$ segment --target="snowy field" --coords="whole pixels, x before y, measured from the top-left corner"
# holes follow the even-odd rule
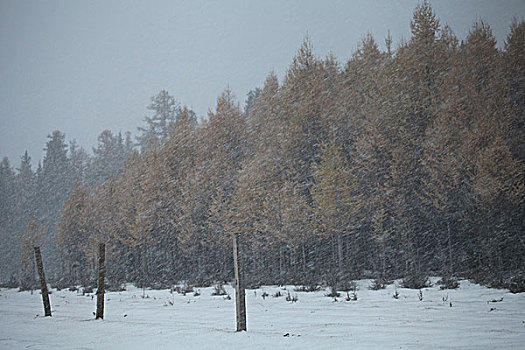
[[[357,301],[346,301],[343,293],[337,302],[324,295],[326,291],[311,293],[295,292],[292,287],[269,287],[247,291],[248,332],[235,333],[234,291],[231,287],[225,286],[233,300],[227,300],[220,296],[211,296],[212,288],[200,288],[200,296],[172,294],[167,290],[146,290],[147,298],[142,298],[142,290],[129,286],[127,291],[107,293],[105,320],[93,320],[97,299],[68,291],[53,291],[51,298],[53,317],[44,318],[40,294],[4,289],[0,290],[0,349],[250,349],[525,349],[525,293],[512,294],[504,290],[489,289],[462,280],[459,289],[442,291],[436,286],[423,290],[423,301],[418,300],[418,291],[398,288],[399,299],[393,299],[394,285],[389,285],[386,290],[368,291],[369,280],[358,281]],[[294,304],[284,300],[288,291],[299,298]],[[270,295],[264,299],[261,295],[264,290]],[[279,290],[283,297],[272,297]]]

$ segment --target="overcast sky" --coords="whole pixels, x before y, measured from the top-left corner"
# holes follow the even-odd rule
[[[172,1],[92,1],[78,0],[48,1],[0,0],[0,157],[8,156],[13,166],[18,167],[21,156],[26,149],[33,158],[33,168],[42,157],[47,135],[56,128],[64,132],[68,140],[76,139],[79,144],[90,151],[102,129],[135,132],[146,114],[150,98],[162,89],[168,90],[179,101],[195,110],[199,116],[205,116],[209,108],[213,108],[218,94],[228,85],[243,105],[248,90],[262,84],[271,69],[282,77],[308,31],[316,54],[323,57],[332,51],[342,64],[348,59],[362,37],[369,31],[382,44],[389,29],[395,43],[410,37],[409,23],[417,1],[366,0],[360,1]],[[432,5],[442,23],[448,23],[460,39],[464,39],[475,20],[481,19],[490,24],[501,48],[513,17],[525,18],[525,0],[451,1],[433,1]]]

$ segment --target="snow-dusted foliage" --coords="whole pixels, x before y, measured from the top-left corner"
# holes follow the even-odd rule
[[[43,252],[50,280],[73,284],[93,285],[95,245],[102,240],[107,244],[108,284],[117,288],[126,281],[142,286],[166,286],[182,280],[205,285],[232,278],[231,234],[241,234],[247,285],[251,286],[274,283],[329,284],[335,288],[364,275],[381,281],[404,276],[406,285],[424,289],[429,274],[440,274],[450,281],[457,275],[501,286],[522,286],[525,272],[525,236],[524,131],[525,21],[513,23],[503,51],[498,49],[489,25],[478,21],[461,44],[449,27],[442,25],[426,1],[416,7],[410,26],[413,36],[395,48],[387,37],[387,51],[381,51],[372,35],[366,35],[348,62],[341,66],[332,55],[322,59],[314,55],[309,37],[304,40],[281,83],[272,72],[261,89],[250,91],[244,113],[229,89],[222,93],[207,118],[198,124],[194,113],[180,106],[165,90],[154,96],[148,109],[153,112],[138,136],[141,152],[133,151],[130,137],[103,131],[93,157],[71,145],[68,152],[62,132],[50,134],[43,165],[33,174],[26,154],[16,174],[6,158],[0,165],[2,263],[11,268],[2,269],[2,280],[22,278],[15,268],[18,257],[17,239],[32,211],[49,237]]]

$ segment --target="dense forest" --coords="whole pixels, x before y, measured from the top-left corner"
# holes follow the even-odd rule
[[[137,137],[102,131],[92,155],[73,143],[66,145],[65,134],[54,130],[46,144],[44,161],[33,171],[27,152],[15,171],[6,157],[0,165],[0,281],[24,287],[36,283],[31,245],[41,244],[47,275],[58,286],[95,284],[97,242],[107,243],[107,278],[110,288],[118,288],[128,281],[140,286],[163,287],[181,281],[203,285],[233,278],[232,234],[240,235],[248,285],[292,283],[308,285],[345,283],[364,276],[382,281],[402,277],[418,286],[430,275],[467,278],[492,286],[525,288],[525,22],[513,21],[503,47],[499,49],[489,26],[480,20],[461,42],[447,25],[442,25],[427,2],[417,5],[410,25],[412,36],[394,47],[391,37],[386,37],[384,52],[369,33],[343,66],[331,55],[325,58],[315,57],[309,37],[304,40],[281,82],[270,72],[262,87],[250,91],[243,110],[228,89],[218,96],[216,107],[202,120],[164,90],[152,98],[147,118]]]

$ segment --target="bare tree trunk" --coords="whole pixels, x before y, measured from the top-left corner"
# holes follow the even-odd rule
[[[452,276],[454,272],[453,269],[453,261],[452,246],[451,237],[450,224],[447,220],[448,243],[449,262],[449,276]]]
[[[338,232],[337,234],[336,232],[337,249],[338,273],[341,278],[344,275],[343,266],[343,246],[342,233]]]
[[[99,244],[98,261],[98,270],[97,293],[97,302],[96,319],[104,319],[104,304],[105,282],[105,246],[104,242]]]
[[[382,279],[386,279],[386,249],[384,239],[381,243],[381,277]]]
[[[246,322],[246,312],[245,297],[244,274],[244,268],[242,264],[241,254],[240,235],[238,234],[234,234],[233,239],[234,272],[235,276],[236,298],[236,315],[237,331],[247,331]]]
[[[41,288],[41,292],[44,306],[45,316],[52,316],[51,311],[49,296],[43,265],[40,249],[40,247],[36,246],[34,247],[35,257],[36,263],[40,281]]]
[[[38,275],[37,267],[35,261],[32,261],[32,274],[29,283],[31,284],[30,287],[31,295],[33,295],[34,290],[37,284],[36,277],[37,273]]]
[[[141,275],[143,291],[143,295],[145,293],[147,274],[147,249],[144,243],[141,246]]]
[[[280,244],[279,249],[279,283],[282,283],[283,280],[284,270],[283,266],[284,262],[284,252],[282,244]]]
[[[303,244],[302,247],[302,266],[304,282],[306,282],[307,277],[306,268],[306,253],[305,244]]]

